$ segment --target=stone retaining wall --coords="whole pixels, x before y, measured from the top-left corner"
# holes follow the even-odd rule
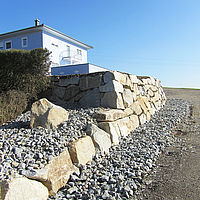
[[[129,74],[116,71],[110,71],[106,72],[101,72],[89,74],[79,75],[52,77],[52,93],[49,100],[61,104],[79,103],[81,106],[98,107],[113,109],[118,109],[119,111],[113,119],[109,115],[111,111],[104,113],[104,117],[109,117],[106,119],[100,118],[100,114],[97,118],[98,121],[102,121],[111,122],[119,120],[119,124],[124,124],[127,120],[136,121],[134,126],[145,123],[146,120],[150,120],[151,115],[152,115],[157,111],[165,104],[166,98],[162,88],[159,80],[152,77],[141,76],[137,76]],[[121,119],[124,118],[123,123],[120,119]]]
[[[52,77],[52,92],[49,99],[55,103],[60,104],[78,103],[82,106],[100,107],[93,116],[98,121],[98,126],[90,123],[86,131],[87,135],[69,144],[68,143],[68,148],[52,160],[44,168],[39,170],[34,174],[27,174],[27,178],[17,178],[10,181],[3,185],[0,183],[0,199],[10,200],[17,190],[21,191],[19,196],[15,199],[22,199],[26,196],[26,199],[47,199],[48,195],[54,195],[60,188],[64,186],[73,172],[79,173],[79,169],[75,167],[74,163],[85,164],[92,159],[95,154],[97,149],[104,153],[109,153],[109,148],[113,145],[117,145],[119,142],[121,137],[125,137],[133,130],[150,119],[153,114],[157,111],[165,104],[166,98],[160,83],[160,81],[151,77],[141,77],[114,71],[110,71],[106,72],[100,72],[91,74],[67,76]],[[22,184],[26,185],[32,189],[30,193],[28,194],[21,189]],[[44,195],[39,198],[37,196],[37,191],[41,191]],[[31,186],[35,183],[35,187]]]

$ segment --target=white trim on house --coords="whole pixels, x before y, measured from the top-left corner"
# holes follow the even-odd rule
[[[10,40],[6,41],[5,42],[5,49],[8,50],[8,49],[12,49],[12,41]],[[7,44],[10,43],[10,48],[7,48]]]
[[[22,37],[21,39],[22,47],[28,47],[28,37]],[[24,39],[26,42],[26,44],[24,44]]]

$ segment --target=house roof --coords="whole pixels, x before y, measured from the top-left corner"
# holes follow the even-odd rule
[[[71,37],[56,30],[46,25],[42,24],[41,25],[30,27],[27,28],[14,31],[2,34],[0,34],[0,39],[5,39],[10,37],[14,37],[20,35],[34,32],[43,31],[47,32],[58,37],[63,39],[80,46],[84,48],[89,49],[94,48],[91,46],[86,44]]]

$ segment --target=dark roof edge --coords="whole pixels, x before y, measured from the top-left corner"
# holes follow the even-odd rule
[[[35,26],[22,29],[18,30],[5,33],[1,34],[0,33],[0,37],[5,36],[10,34],[14,34],[20,32],[33,29],[40,27],[41,27],[45,26],[42,24],[36,27],[37,26]]]

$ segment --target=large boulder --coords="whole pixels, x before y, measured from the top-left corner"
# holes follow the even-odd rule
[[[92,139],[95,146],[95,148],[99,149],[102,153],[109,153],[109,148],[111,147],[111,143],[110,134],[99,128],[95,125],[93,124],[89,124],[87,128],[86,133],[90,136],[91,136]]]
[[[73,163],[76,163],[85,165],[87,162],[92,161],[92,159],[95,155],[95,148],[92,140],[90,136],[86,136],[84,137],[79,139],[73,142],[68,145],[69,152]]]
[[[0,185],[0,199],[3,200],[47,200],[48,198],[48,190],[42,183],[35,180],[31,180],[24,177],[20,177],[18,178],[14,178],[10,180],[1,182]]]
[[[55,105],[50,102],[45,98],[44,98],[37,101],[34,103],[33,104],[31,110],[31,120],[30,124],[31,128],[36,128],[41,127],[49,129],[56,128],[57,128],[57,126],[63,122],[68,120],[69,113],[63,108],[59,106]]]
[[[50,161],[49,164],[46,165],[45,168],[39,170],[32,174],[27,174],[28,177],[42,182],[48,189],[51,196],[56,194],[57,191],[65,185],[70,177],[71,174],[75,172],[78,172],[78,168],[76,168],[73,164],[70,156],[68,151],[66,150],[61,153],[61,154]]]

